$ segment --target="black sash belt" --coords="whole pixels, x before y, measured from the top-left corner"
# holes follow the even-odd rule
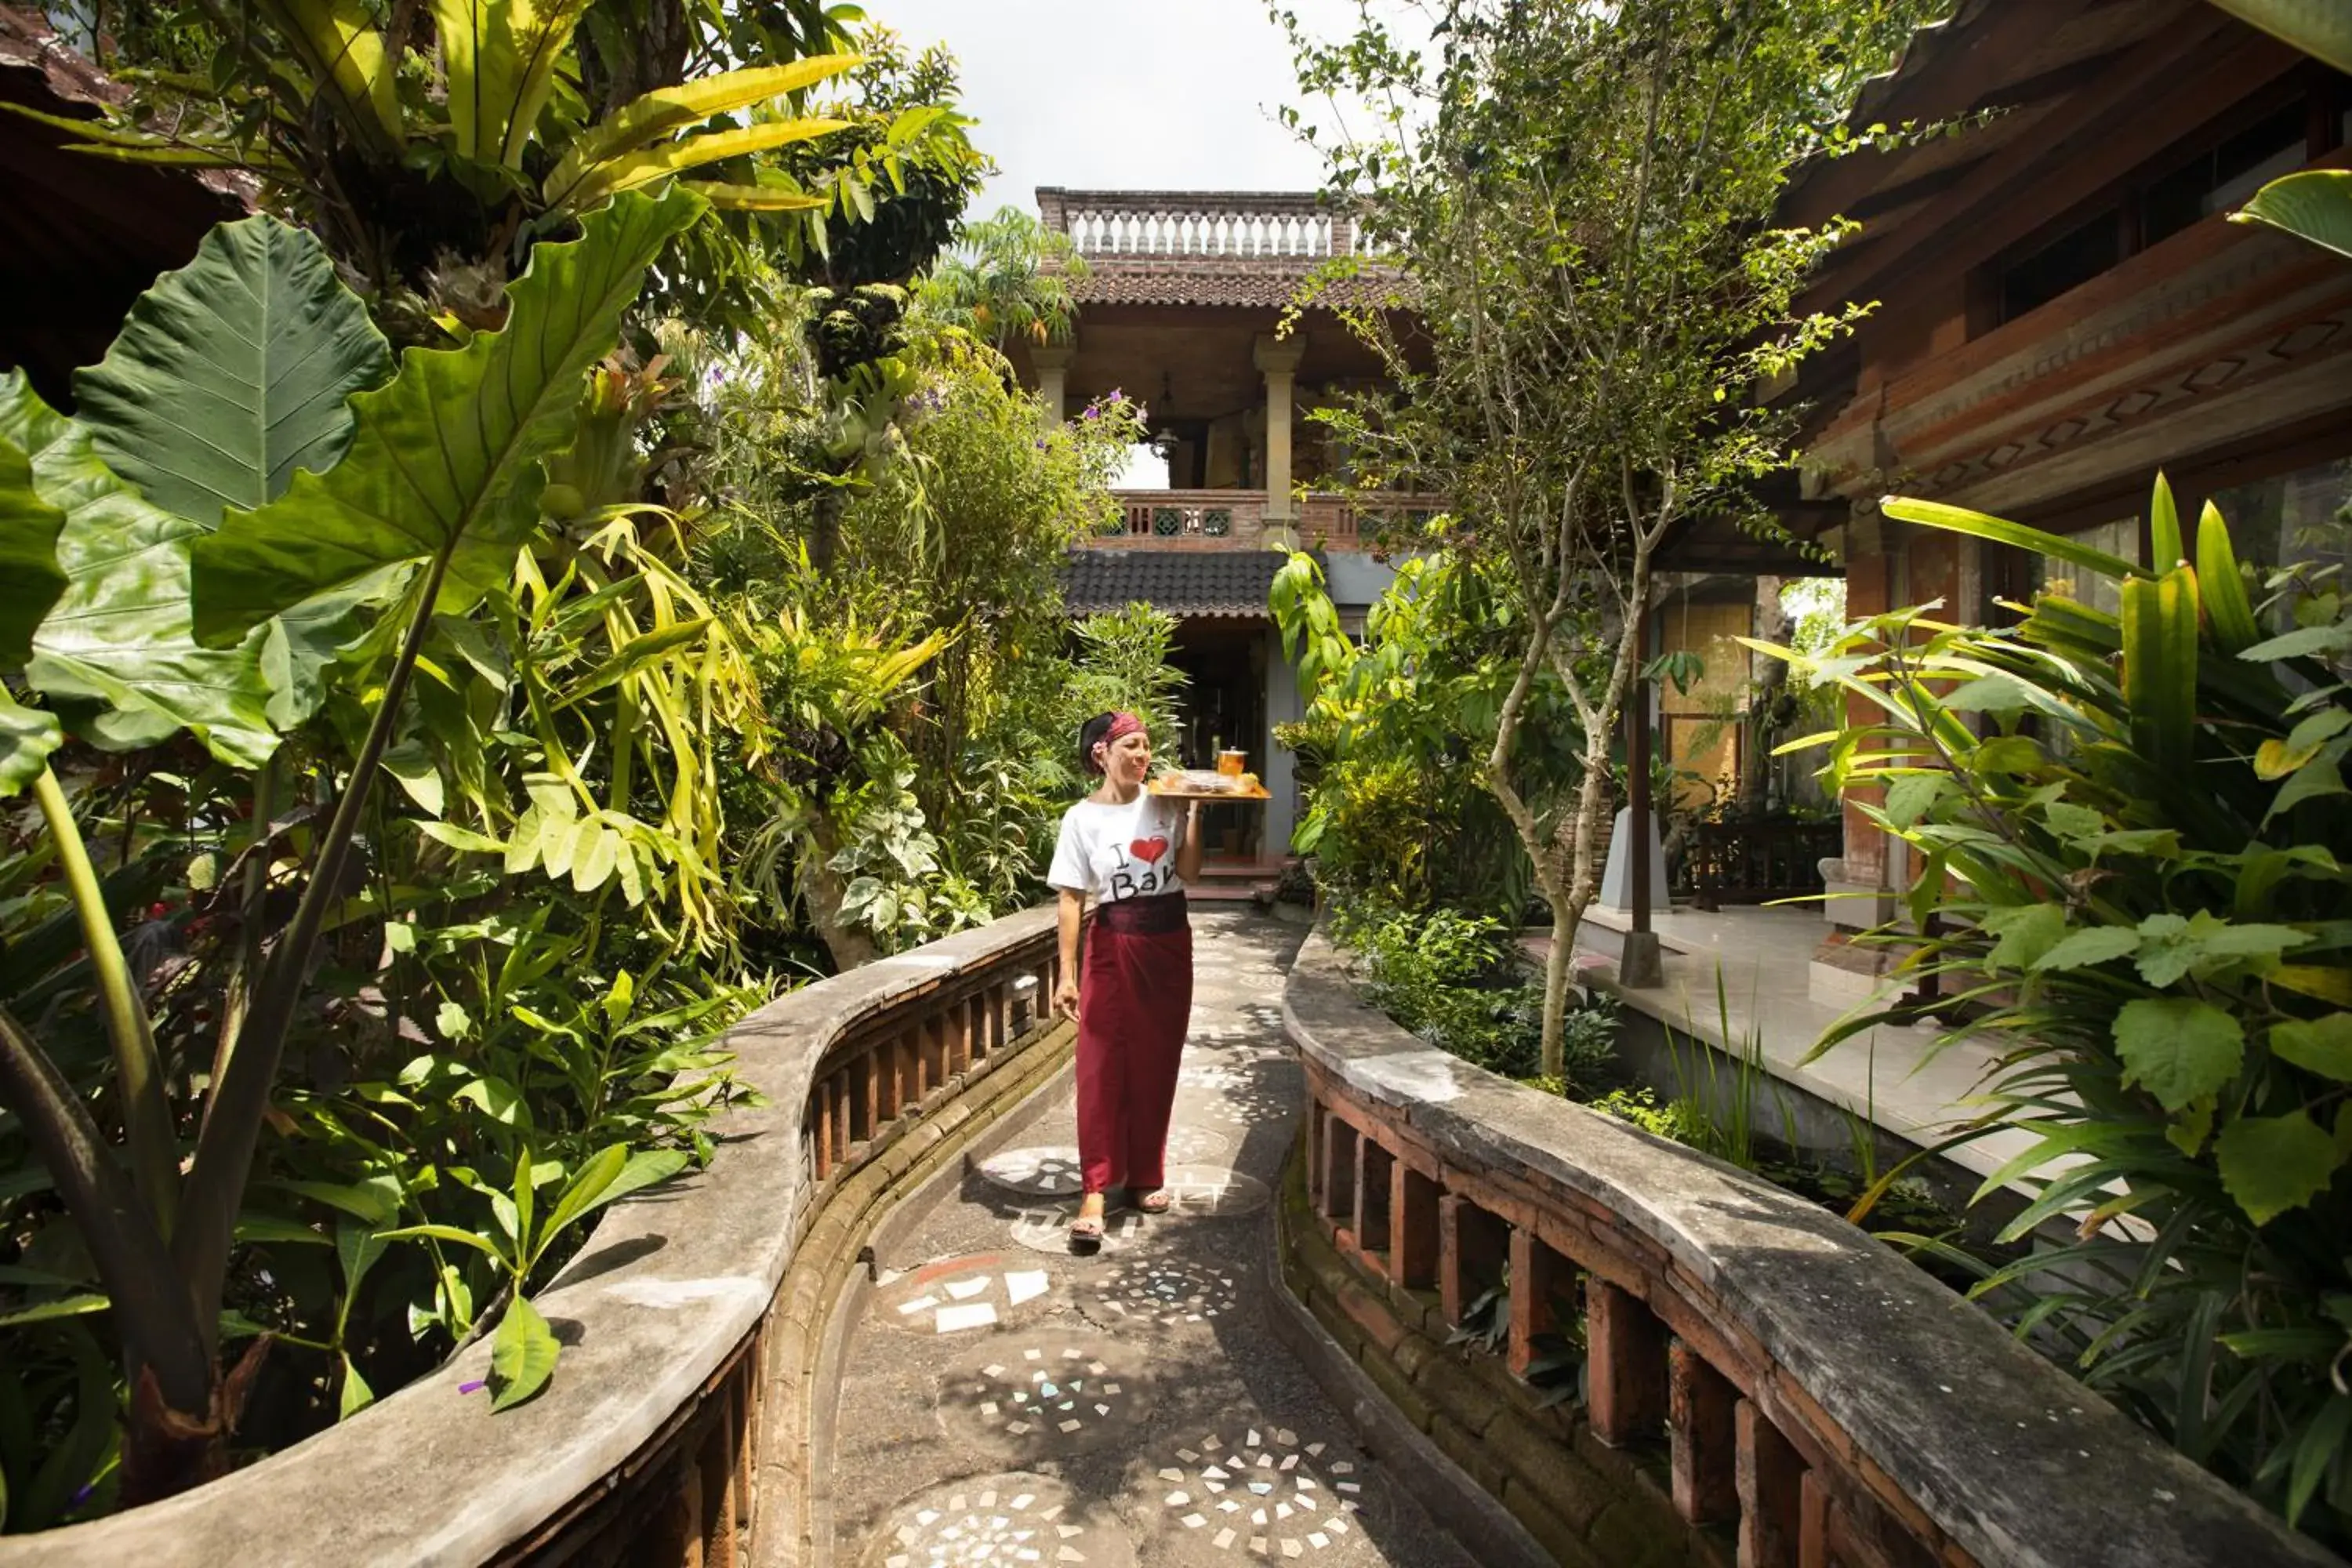
[[[1185,895],[1181,891],[1142,898],[1116,900],[1098,904],[1093,913],[1093,923],[1098,928],[1130,934],[1159,934],[1189,929]]]

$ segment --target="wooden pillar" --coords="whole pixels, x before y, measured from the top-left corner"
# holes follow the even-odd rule
[[[1291,432],[1294,377],[1304,353],[1304,339],[1296,329],[1288,337],[1259,336],[1254,349],[1254,362],[1264,376],[1266,416],[1265,487],[1265,518],[1287,521],[1294,514],[1290,493],[1292,483],[1292,453]]]
[[[1632,918],[1622,943],[1618,972],[1619,984],[1630,987],[1654,987],[1663,984],[1662,957],[1656,935],[1652,929],[1652,863],[1650,846],[1654,830],[1654,812],[1650,791],[1651,728],[1649,708],[1652,687],[1637,679],[1629,689],[1625,705],[1629,784],[1626,845]]]

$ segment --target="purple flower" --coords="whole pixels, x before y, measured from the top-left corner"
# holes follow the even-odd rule
[[[479,1391],[486,1387],[486,1380],[480,1379],[464,1381],[458,1385],[457,1392],[462,1395],[469,1394]]]
[[[95,1481],[85,1483],[79,1487],[69,1499],[68,1508],[78,1508],[89,1500],[95,1489]]]
[[[1118,389],[1114,389],[1108,396],[1106,401],[1115,405],[1125,402],[1123,392]]]
[[[1083,416],[1086,421],[1092,422],[1098,420],[1100,416],[1100,411],[1097,406],[1090,405],[1085,409]]]

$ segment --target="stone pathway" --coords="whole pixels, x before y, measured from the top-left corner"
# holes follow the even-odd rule
[[[1196,997],[1171,1142],[1175,1212],[1166,1217],[1117,1216],[1099,1256],[1072,1258],[1064,1241],[1078,1184],[1070,1090],[1009,1137],[973,1152],[961,1190],[894,1251],[846,1341],[831,1460],[836,1562],[862,1568],[1037,1563],[1181,1568],[1287,1560],[1341,1567],[1468,1568],[1470,1559],[1421,1509],[1400,1479],[1359,1448],[1339,1415],[1282,1347],[1269,1317],[1270,1198],[1304,1099],[1300,1075],[1279,1034],[1282,976],[1302,933],[1269,918],[1195,908]]]

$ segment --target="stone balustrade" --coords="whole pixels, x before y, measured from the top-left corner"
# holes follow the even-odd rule
[[[1081,255],[1090,257],[1218,258],[1310,262],[1351,252],[1351,225],[1328,211],[1312,194],[1067,190],[1047,187],[1037,192],[1046,226],[1069,236]]]
[[[1284,524],[1267,522],[1265,491],[1234,489],[1149,489],[1113,491],[1121,510],[1118,526],[1086,542],[1097,547],[1148,546],[1154,549],[1260,550],[1284,537]],[[1441,498],[1417,495],[1352,499],[1342,494],[1310,492],[1300,500],[1297,519],[1286,535],[1305,547],[1351,550],[1369,548],[1381,522],[1391,518],[1401,523],[1417,521],[1444,508]]]
[[[238,1564],[239,1568],[577,1563],[667,1568],[809,1564],[809,1428],[820,1337],[861,1247],[888,1209],[1066,1062],[1072,1031],[1045,1014],[1059,967],[1051,907],[1023,913],[806,986],[752,1014],[728,1035],[741,1078],[769,1097],[711,1125],[720,1149],[707,1170],[613,1206],[563,1271],[532,1298],[566,1347],[551,1386],[532,1402],[493,1416],[486,1394],[459,1392],[488,1371],[488,1338],[349,1421],[194,1492],[108,1519],[24,1537],[0,1537],[0,1568],[118,1563]]]
[[[1556,1561],[1599,1565],[1738,1563],[1741,1568],[2210,1568],[2318,1567],[2339,1561],[2163,1445],[1895,1252],[1811,1203],[1708,1157],[1465,1064],[1413,1037],[1359,1000],[1337,953],[1318,932],[1299,953],[1285,996],[1285,1031],[1303,1057],[1308,1095],[1302,1191],[1294,1189],[1284,1244],[1284,1274],[1395,1413],[1505,1507]],[[1526,1381],[1553,1334],[1583,1342],[1582,1409],[1547,1400]],[[1508,1302],[1499,1356],[1459,1349],[1451,1333],[1500,1294]]]

